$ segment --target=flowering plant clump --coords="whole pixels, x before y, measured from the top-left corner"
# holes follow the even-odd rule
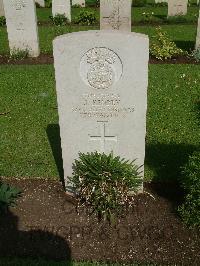
[[[175,43],[169,39],[169,38],[166,33],[167,32],[162,31],[161,27],[157,27],[156,30],[156,36],[154,36],[153,41],[150,47],[150,53],[155,57],[160,60],[166,59],[170,59],[173,57],[183,54],[183,50],[177,47]]]
[[[130,195],[130,191],[136,193],[142,181],[139,171],[139,167],[134,164],[134,161],[130,162],[124,159],[122,159],[118,156],[114,157],[112,152],[108,155],[96,152],[85,154],[80,152],[79,157],[73,165],[73,172],[71,180],[74,184],[75,191],[80,202],[92,208],[99,216],[112,221],[116,213],[121,211],[123,206],[131,205],[132,201]]]
[[[153,18],[154,12],[144,12],[142,14],[143,18],[142,21],[144,22],[148,22],[146,23],[152,22]]]

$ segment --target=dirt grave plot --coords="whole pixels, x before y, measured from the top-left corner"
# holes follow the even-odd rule
[[[0,65],[28,65],[47,64],[53,64],[54,62],[53,55],[51,54],[40,54],[40,56],[35,58],[27,58],[19,60],[15,60],[11,58],[8,56],[4,56],[0,55]],[[191,58],[184,56],[178,56],[180,57],[164,60],[159,60],[155,58],[150,58],[149,63],[150,64],[200,64],[200,62],[195,61],[193,58]]]
[[[68,259],[89,261],[136,262],[152,262],[164,264],[183,265],[200,265],[200,244],[199,231],[190,229],[183,225],[176,213],[176,208],[182,197],[181,193],[176,186],[167,184],[145,184],[145,194],[141,194],[133,198],[134,204],[132,208],[124,211],[122,217],[116,220],[116,224],[111,225],[106,222],[98,220],[96,216],[83,207],[79,208],[77,213],[76,201],[65,194],[61,184],[56,181],[30,180],[14,180],[3,180],[22,189],[23,193],[21,198],[17,202],[17,206],[9,210],[7,214],[0,217],[0,256],[37,258],[40,257],[47,259],[64,260]]]

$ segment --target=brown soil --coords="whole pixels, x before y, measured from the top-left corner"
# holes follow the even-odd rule
[[[20,60],[14,60],[12,59],[8,56],[4,56],[0,55],[0,65],[5,65],[3,64],[10,65],[27,65],[46,64],[53,64],[54,61],[53,56],[52,54],[40,54],[40,56],[36,58],[27,58]],[[149,63],[152,64],[200,64],[200,62],[196,62],[194,59],[186,57],[187,56],[182,56],[172,59],[164,60],[162,61],[155,58],[150,58]]]
[[[180,193],[174,185],[145,184],[145,189],[148,193],[138,195],[133,198],[134,202],[134,206],[125,212],[121,218],[117,220],[116,225],[111,225],[96,218],[94,214],[89,214],[86,208],[80,208],[77,214],[75,200],[65,194],[60,183],[55,181],[31,180],[6,180],[11,184],[15,185],[23,190],[23,195],[18,201],[17,207],[10,209],[7,214],[0,217],[0,256],[19,257],[19,256],[32,258],[41,257],[48,259],[65,260],[63,259],[84,260],[130,262],[154,262],[163,265],[200,265],[200,243],[199,232],[196,230],[187,229],[177,216],[175,210],[177,203],[176,199],[180,200]]]
[[[53,55],[51,54],[40,54],[40,56],[35,58],[27,58],[19,60],[14,60],[12,59],[8,56],[4,56],[0,55],[0,66],[2,63],[2,65],[6,64],[7,65],[28,65],[45,64],[53,64]]]

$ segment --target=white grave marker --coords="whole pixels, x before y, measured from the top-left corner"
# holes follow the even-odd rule
[[[199,16],[197,28],[197,29],[196,44],[195,49],[200,49],[200,9],[199,11]]]
[[[40,7],[45,7],[45,0],[35,0],[36,3],[40,5]]]
[[[11,53],[15,51],[25,50],[29,50],[29,55],[36,58],[39,54],[39,46],[37,26],[36,9],[34,0],[4,0],[4,7],[6,19],[7,29],[8,33],[9,45]]]
[[[179,16],[186,15],[187,13],[187,8],[188,0],[168,0],[168,16]]]
[[[69,20],[70,22],[71,20],[71,5],[70,0],[53,0],[52,3],[52,13],[54,17],[57,14],[64,14]]]
[[[67,191],[70,191],[70,183],[68,178],[72,173],[72,165],[79,152],[85,153],[95,151],[107,153],[113,151],[115,155],[119,155],[124,158],[131,160],[136,159],[137,166],[144,165],[145,147],[146,121],[147,97],[148,73],[149,41],[146,35],[134,33],[124,33],[117,31],[90,31],[84,32],[67,34],[59,37],[54,40],[54,53],[58,107],[64,172]]]
[[[75,5],[80,5],[81,7],[85,7],[85,0],[72,0],[72,6]]]
[[[130,0],[101,0],[100,3],[100,29],[103,30],[117,30],[131,32],[131,9],[132,1]]]
[[[0,17],[3,16],[5,16],[3,2],[3,0],[0,0]]]

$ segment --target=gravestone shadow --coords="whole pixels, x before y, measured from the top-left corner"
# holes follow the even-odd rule
[[[18,229],[19,218],[10,211],[9,210],[5,213],[1,213],[0,220],[0,257],[21,258],[41,259],[61,261],[62,260],[71,261],[71,251],[69,245],[65,239],[60,236],[55,232],[54,233],[34,228],[29,228],[27,224],[27,226],[30,230],[26,231],[22,231]]]
[[[185,165],[188,161],[189,156],[196,150],[200,147],[193,145],[181,144],[177,144],[146,144],[146,154],[145,163],[148,167],[154,171],[154,176],[152,182],[157,193],[159,195],[169,199],[177,202],[181,200],[183,193],[182,189],[180,187],[181,171],[181,167]]]
[[[178,48],[189,51],[192,50],[194,50],[195,44],[195,42],[193,41],[176,41],[178,40],[174,41]]]
[[[60,134],[60,128],[58,124],[49,124],[47,127],[46,131],[48,138],[52,151],[54,158],[58,171],[60,179],[63,185],[63,187],[65,187],[64,176],[63,164],[62,155],[61,143]]]

